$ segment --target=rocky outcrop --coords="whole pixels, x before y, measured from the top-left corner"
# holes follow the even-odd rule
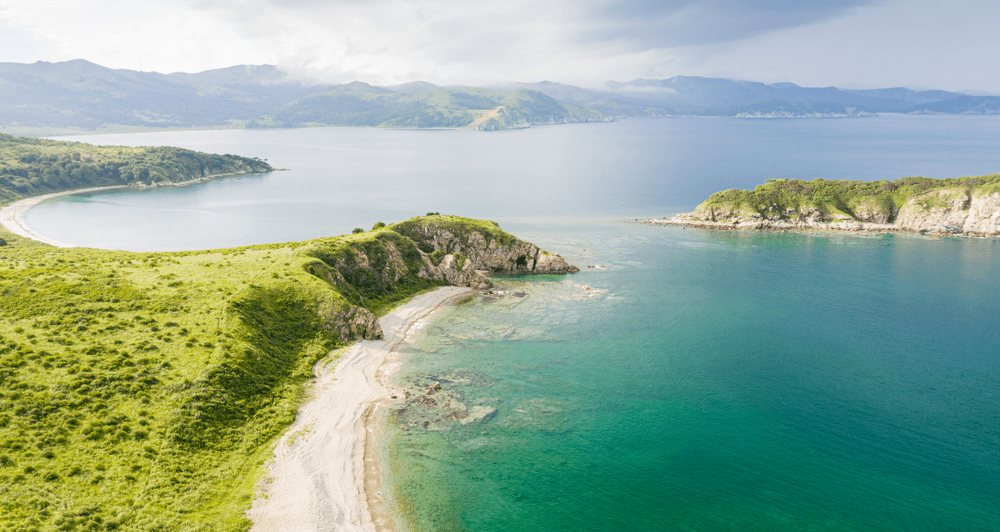
[[[561,255],[543,250],[532,244],[516,238],[502,231],[498,227],[480,226],[465,226],[445,220],[440,223],[430,220],[425,223],[410,221],[392,226],[399,233],[415,241],[421,250],[428,253],[443,253],[452,258],[461,269],[482,270],[496,274],[561,274],[579,272],[578,268],[568,264]],[[482,222],[489,225],[493,222]]]
[[[419,377],[404,388],[404,396],[391,408],[390,413],[398,427],[405,430],[430,431],[438,432],[449,431],[462,426],[488,423],[500,413],[497,408],[489,405],[481,404],[469,405],[463,390],[486,386],[486,377],[477,374],[467,373],[436,376]]]
[[[949,188],[934,190],[911,198],[897,211],[893,205],[883,206],[863,202],[856,206],[850,215],[840,212],[826,213],[814,208],[790,209],[775,209],[762,212],[750,212],[725,205],[701,206],[694,212],[663,219],[640,220],[641,222],[656,225],[679,225],[717,229],[791,230],[810,229],[874,232],[908,231],[921,233],[969,236],[1000,236],[1000,193],[980,194],[967,188]]]
[[[971,236],[1000,236],[1000,193],[996,193],[977,196],[964,189],[952,189],[931,192],[911,199],[900,211],[896,223],[901,229],[923,233],[956,234]]]
[[[328,329],[335,329],[342,340],[382,338],[382,332],[371,309],[377,309],[406,295],[437,285],[451,285],[486,290],[494,286],[482,272],[509,274],[546,273],[566,273],[579,271],[557,254],[547,252],[502,231],[490,222],[447,216],[432,216],[343,237],[314,240],[301,252],[310,258],[302,265],[307,272],[331,285],[339,295],[338,303],[320,311]],[[425,223],[429,220],[442,220],[449,225]]]
[[[376,316],[372,312],[365,308],[346,305],[336,309],[321,309],[320,314],[324,321],[324,328],[333,329],[339,336],[342,341],[383,339],[383,331]]]

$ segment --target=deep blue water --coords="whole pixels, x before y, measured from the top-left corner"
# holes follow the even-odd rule
[[[718,189],[753,187],[768,178],[889,179],[913,175],[944,177],[987,174],[1000,170],[1000,118],[888,116],[851,120],[773,120],[676,119],[562,126],[488,134],[453,131],[314,130],[198,132],[89,137],[85,141],[177,145],[201,150],[263,157],[288,171],[173,190],[110,194],[49,202],[27,213],[26,222],[45,236],[70,243],[129,249],[185,249],[307,239],[433,211],[498,219],[506,230],[563,255],[585,270],[573,276],[497,280],[508,296],[478,299],[449,309],[428,327],[398,376],[403,383],[448,377],[466,404],[498,408],[491,421],[439,431],[391,430],[384,449],[396,487],[391,501],[417,530],[899,530],[1000,530],[1000,332],[1000,242],[990,239],[705,231],[624,223],[623,219],[687,211]]]

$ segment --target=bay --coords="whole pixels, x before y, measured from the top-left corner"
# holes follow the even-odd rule
[[[497,408],[495,417],[480,424],[443,423],[435,431],[407,425],[405,414],[394,419],[382,450],[390,466],[390,503],[414,530],[995,530],[1000,528],[1000,411],[996,389],[1000,376],[1000,243],[996,240],[884,235],[718,232],[625,223],[625,219],[687,211],[715,190],[753,187],[768,178],[891,179],[912,175],[947,177],[989,174],[1000,168],[1000,118],[886,116],[851,120],[787,120],[669,119],[561,126],[486,134],[458,131],[312,130],[184,132],[74,138],[88,142],[176,146],[261,157],[289,171],[177,189],[103,194],[45,202],[26,214],[26,224],[50,239],[81,245],[140,250],[189,249],[308,239],[434,211],[497,219],[505,230],[565,256],[584,270],[575,276],[497,279],[502,296],[480,296],[446,310],[411,348],[398,380],[416,389],[436,381],[466,404]]]

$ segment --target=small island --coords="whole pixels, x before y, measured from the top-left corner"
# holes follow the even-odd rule
[[[1000,236],[1000,173],[985,176],[941,179],[908,177],[892,181],[856,181],[772,179],[752,190],[733,189],[714,193],[691,213],[677,215],[671,218],[641,220],[651,225],[679,225],[714,229],[793,230],[813,229],[870,232],[887,232],[906,231],[924,234],[956,235],[973,237]]]

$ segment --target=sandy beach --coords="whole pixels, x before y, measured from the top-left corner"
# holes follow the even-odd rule
[[[396,531],[395,523],[384,509],[384,499],[381,492],[381,471],[376,453],[381,414],[393,401],[392,395],[402,398],[403,391],[392,386],[391,378],[400,366],[398,348],[413,341],[432,314],[450,300],[473,291],[460,287],[444,287],[421,295],[379,319],[386,339],[379,341],[362,341],[345,350],[336,362],[316,366],[317,378],[311,387],[311,397],[300,409],[297,419],[276,445],[274,459],[259,486],[259,494],[248,513],[253,522],[252,532]]]

